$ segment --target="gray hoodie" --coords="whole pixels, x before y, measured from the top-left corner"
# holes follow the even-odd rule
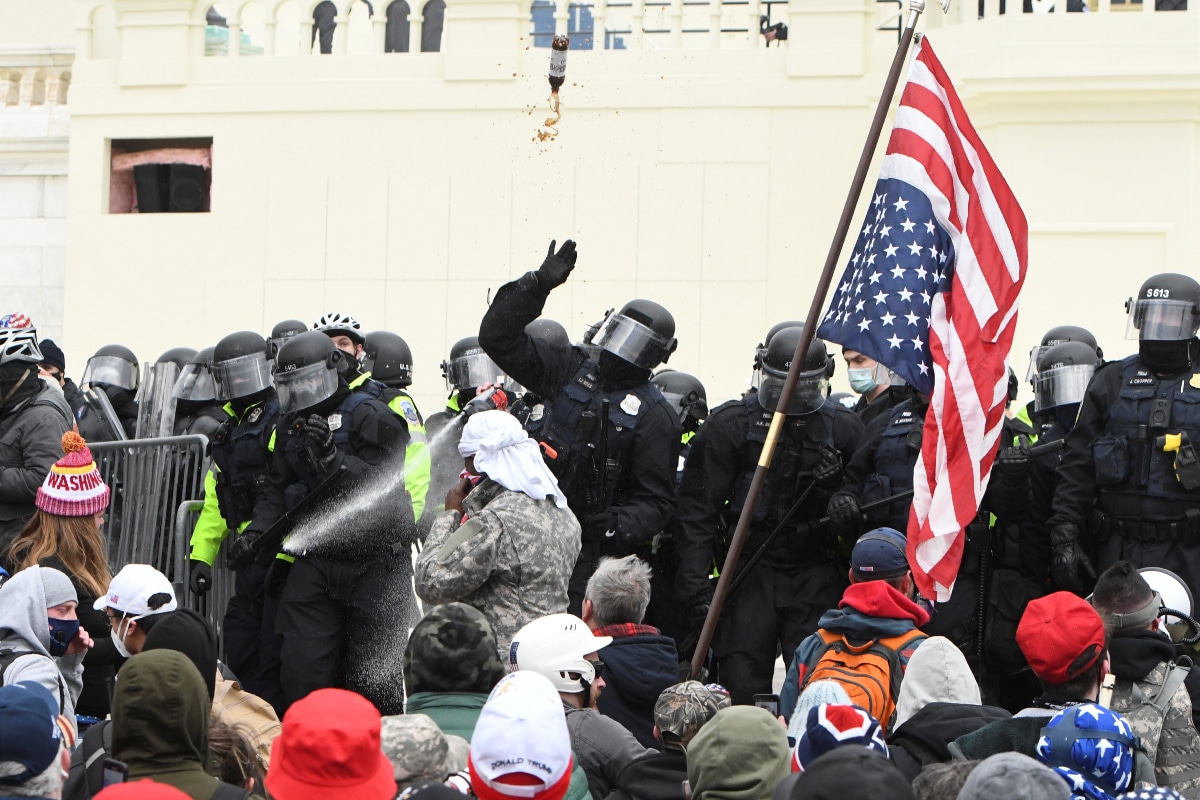
[[[33,566],[14,574],[0,589],[0,652],[8,650],[21,655],[9,663],[3,674],[0,684],[7,685],[26,680],[34,681],[46,688],[60,702],[60,712],[74,722],[76,701],[82,688],[83,654],[67,655],[57,658],[50,656],[48,649],[50,641],[47,611],[49,607],[43,581],[47,577],[61,585],[58,576],[70,586],[69,578],[57,570]],[[69,599],[77,600],[72,586]],[[41,573],[56,573],[52,577]],[[55,605],[66,601],[58,599]]]

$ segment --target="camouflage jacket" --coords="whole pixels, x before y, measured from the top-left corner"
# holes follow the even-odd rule
[[[567,584],[581,548],[581,528],[572,511],[558,508],[552,500],[535,500],[486,478],[463,500],[464,515],[452,510],[440,513],[435,521],[415,566],[415,585],[418,596],[427,603],[463,602],[478,609],[490,622],[495,635],[502,664],[508,664],[508,648],[515,633],[531,620],[567,610]]]
[[[1181,684],[1175,690],[1161,717],[1153,706],[1172,665],[1162,661],[1141,681],[1118,680],[1113,695],[1111,707],[1124,715],[1138,737],[1147,756],[1153,761],[1155,776],[1159,785],[1169,787],[1189,798],[1200,797],[1200,737],[1193,723],[1191,699],[1186,687]]]

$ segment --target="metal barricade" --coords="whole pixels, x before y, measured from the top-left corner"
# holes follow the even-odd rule
[[[112,493],[103,530],[107,537],[109,566],[114,573],[129,563],[149,563],[172,580],[178,599],[184,598],[187,585],[187,538],[180,540],[177,531],[177,515],[183,501],[203,496],[205,474],[208,468],[207,436],[193,435],[96,443],[89,446],[100,473]]]
[[[203,506],[203,500],[188,500],[181,503],[176,513],[174,531],[177,557],[176,572],[182,576],[183,589],[177,596],[181,606],[189,607],[207,619],[215,631],[218,641],[218,656],[226,661],[223,621],[229,603],[235,591],[235,573],[225,565],[225,548],[222,547],[213,566],[213,584],[204,596],[195,595],[190,589],[188,556],[191,536]]]

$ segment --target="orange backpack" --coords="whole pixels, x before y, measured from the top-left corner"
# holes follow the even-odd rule
[[[886,735],[895,716],[896,702],[904,672],[900,660],[901,653],[907,651],[908,655],[926,635],[918,630],[892,637],[868,640],[859,644],[853,644],[843,635],[822,629],[817,631],[823,642],[823,648],[814,654],[813,667],[806,677],[801,689],[816,681],[831,680],[839,683],[849,696],[852,703],[866,709],[880,724],[882,730]]]

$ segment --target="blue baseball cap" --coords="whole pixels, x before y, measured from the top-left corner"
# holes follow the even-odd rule
[[[857,541],[852,551],[851,560],[852,569],[856,578],[862,580],[884,580],[903,576],[909,569],[906,554],[906,537],[897,530],[881,526],[862,535]]]
[[[22,772],[10,775],[0,776],[0,785],[21,785],[45,771],[58,756],[63,741],[57,723],[58,707],[55,699],[47,689],[32,681],[23,681],[0,687],[0,762],[16,762],[25,768]]]

